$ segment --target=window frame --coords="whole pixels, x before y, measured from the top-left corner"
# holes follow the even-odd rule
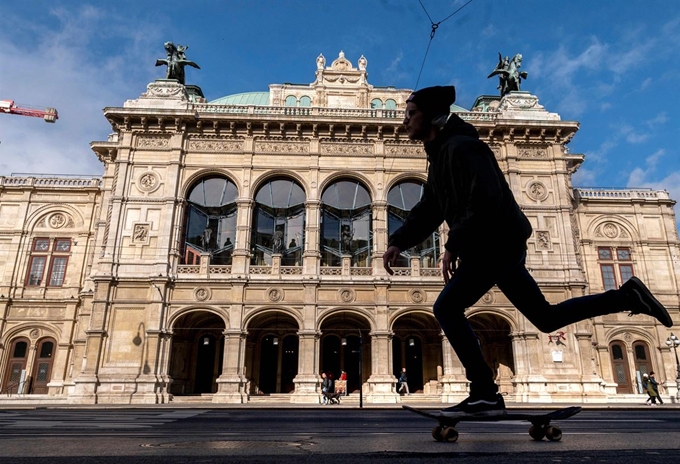
[[[25,287],[63,287],[67,274],[69,260],[72,250],[72,239],[65,237],[35,237],[31,246],[31,250],[25,280]],[[38,282],[33,283],[33,270],[35,263],[39,260],[43,260],[42,268]],[[62,250],[58,250],[57,245],[67,243],[67,247]],[[63,265],[55,266],[55,261],[64,259]],[[60,272],[61,276],[56,284],[55,279],[56,272]],[[46,243],[46,248],[42,249],[39,244]]]
[[[631,247],[627,246],[597,246],[597,252],[598,264],[600,271],[602,285],[605,291],[619,288],[626,280],[635,275],[635,270]],[[607,284],[607,279],[605,279],[605,268],[611,269],[614,282],[612,286]],[[601,257],[606,253],[608,257]]]

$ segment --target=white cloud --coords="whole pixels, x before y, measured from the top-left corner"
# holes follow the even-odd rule
[[[646,78],[642,83],[640,87],[641,90],[644,90],[649,87],[652,82],[652,78]]]
[[[139,51],[156,49],[151,45],[160,41],[157,29],[153,26],[139,27],[133,18],[123,18],[109,11],[86,5],[78,10],[54,9],[51,15],[58,20],[51,25],[22,22],[17,18],[7,17],[0,21],[0,25],[11,23],[13,29],[0,32],[0,62],[12,64],[3,67],[0,83],[3,99],[11,99],[20,104],[56,108],[60,116],[55,124],[47,124],[40,119],[11,115],[1,115],[2,125],[0,132],[0,175],[7,175],[14,172],[64,174],[100,174],[103,168],[88,145],[93,139],[104,140],[112,129],[101,112],[104,107],[123,103],[126,99],[135,98],[144,91],[145,83],[153,80],[153,67],[149,66],[147,72],[132,69],[132,63],[153,63],[154,58]],[[116,45],[103,50],[93,47],[94,38]],[[42,30],[30,40],[25,39],[37,29]]]

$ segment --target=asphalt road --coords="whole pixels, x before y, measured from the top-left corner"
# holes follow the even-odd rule
[[[377,463],[396,464],[416,462],[441,463],[445,462],[508,463],[645,462],[677,462],[680,457],[680,408],[663,407],[629,410],[585,410],[571,418],[557,423],[563,430],[563,439],[558,442],[532,440],[528,434],[529,423],[517,421],[493,422],[466,422],[458,425],[459,439],[456,443],[435,442],[429,433],[436,422],[400,409],[347,409],[328,407],[293,409],[179,409],[165,408],[76,409],[64,408],[46,409],[0,410],[0,463],[44,462],[55,463],[206,463],[229,462],[258,463]]]

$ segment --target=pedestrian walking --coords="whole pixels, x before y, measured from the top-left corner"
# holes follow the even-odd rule
[[[659,386],[664,384],[663,383],[662,381],[661,384],[657,382],[654,371],[649,372],[649,385],[654,393],[654,397],[659,401],[659,404],[664,404],[659,391]]]
[[[401,393],[404,389],[406,391],[406,395],[410,395],[410,393],[408,385],[408,380],[406,372],[406,368],[402,368],[399,379],[398,380],[397,393]]]

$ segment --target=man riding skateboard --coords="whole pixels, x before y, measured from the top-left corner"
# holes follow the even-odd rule
[[[428,177],[421,200],[410,212],[404,223],[390,238],[388,248],[383,257],[383,264],[389,275],[401,251],[417,245],[446,221],[449,231],[442,260],[442,268],[445,285],[433,307],[434,314],[465,369],[470,385],[470,396],[459,404],[441,411],[445,415],[473,414],[484,415],[505,414],[505,404],[494,381],[493,372],[485,362],[478,340],[465,315],[465,311],[496,285],[522,314],[542,332],[548,332],[585,319],[623,311],[655,317],[666,327],[674,325],[668,313],[639,279],[634,276],[618,289],[570,299],[558,304],[550,304],[526,268],[526,242],[533,231],[530,223],[519,207],[490,148],[480,140],[476,129],[453,113],[450,117],[450,106],[455,102],[455,88],[451,86],[418,89],[408,99],[403,123],[409,139],[423,141],[429,164]]]

